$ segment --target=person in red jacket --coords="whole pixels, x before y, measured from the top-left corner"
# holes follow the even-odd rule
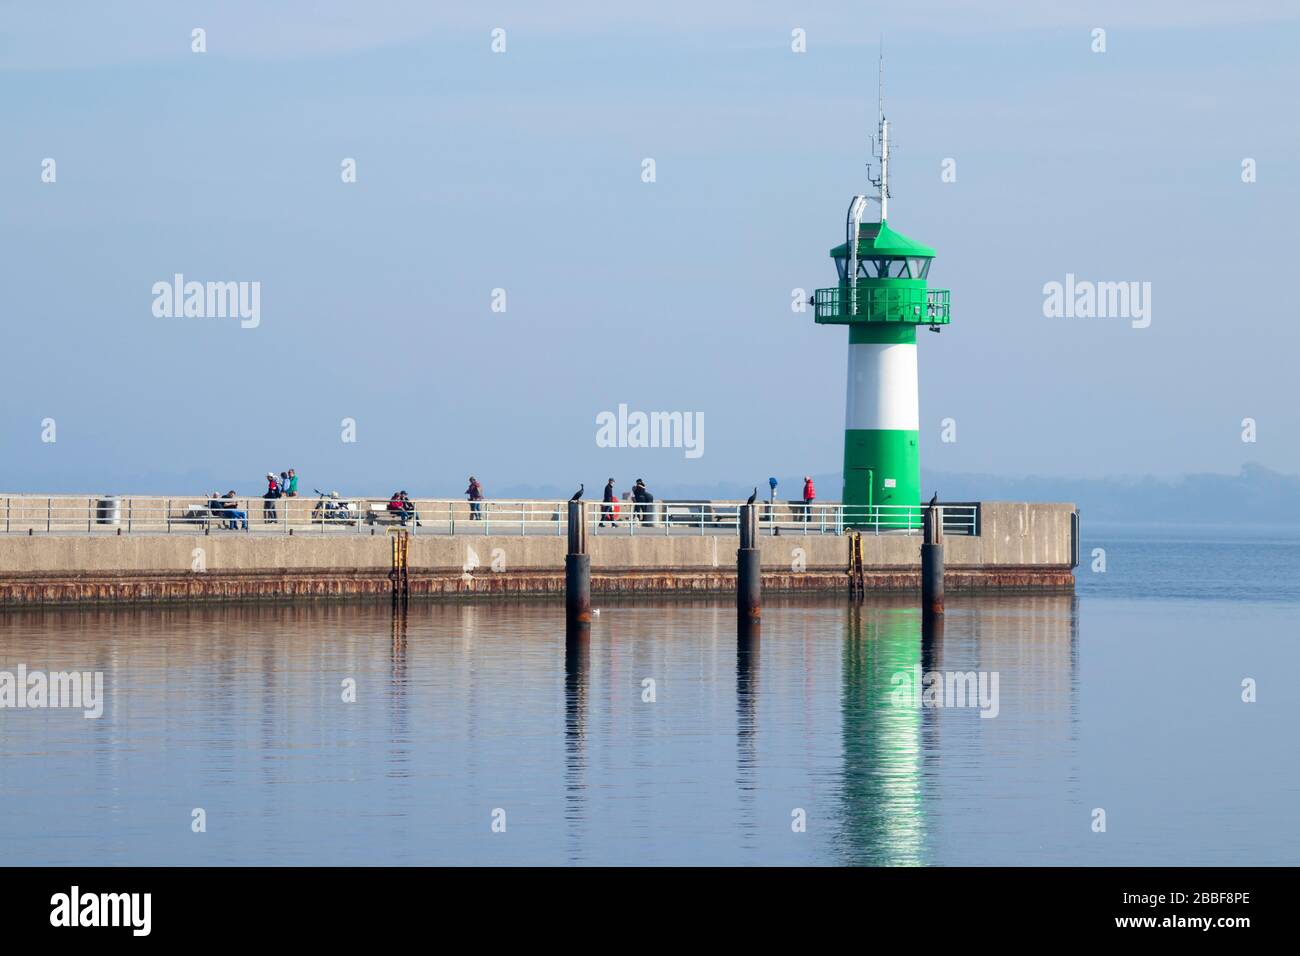
[[[804,476],[803,498],[804,504],[804,522],[807,523],[811,515],[811,508],[812,504],[815,499],[815,489],[813,480],[811,476]]]
[[[264,509],[263,513],[264,521],[269,523],[277,521],[277,499],[282,496],[282,489],[273,472],[267,472],[268,489],[264,494]]]

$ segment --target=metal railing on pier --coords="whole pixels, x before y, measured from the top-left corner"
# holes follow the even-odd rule
[[[0,494],[0,533],[12,535],[217,533],[264,534],[377,534],[389,527],[405,527],[414,534],[565,535],[567,526],[567,502],[557,500],[514,500],[412,499],[406,509],[385,498],[353,497],[284,497],[273,499],[256,497],[55,495]],[[737,535],[740,501],[668,500],[640,503],[621,499],[612,503],[584,501],[591,535]],[[760,502],[759,526],[761,534],[838,535],[853,530],[870,534],[921,534],[923,506],[845,506],[838,503]],[[979,503],[943,503],[944,533],[955,535],[979,535]]]

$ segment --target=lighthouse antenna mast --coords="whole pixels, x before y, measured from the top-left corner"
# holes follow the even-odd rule
[[[878,89],[878,132],[872,154],[879,159],[879,175],[874,177],[869,174],[869,182],[878,189],[876,199],[881,209],[880,217],[882,222],[887,220],[889,192],[888,174],[889,156],[889,123],[885,115],[884,102],[884,80],[883,37],[880,46]]]

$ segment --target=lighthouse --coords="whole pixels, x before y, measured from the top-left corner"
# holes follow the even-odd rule
[[[882,97],[877,140],[878,176],[869,177],[879,208],[879,222],[865,221],[869,197],[855,194],[847,210],[845,242],[829,251],[839,273],[837,286],[815,290],[815,323],[848,326],[848,362],[842,500],[845,506],[845,524],[902,530],[919,527],[921,500],[918,445],[919,419],[917,330],[924,327],[936,332],[949,323],[949,291],[927,288],[927,278],[936,251],[894,230],[889,224],[889,123],[884,114]]]

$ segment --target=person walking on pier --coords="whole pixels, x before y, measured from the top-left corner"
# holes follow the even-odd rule
[[[615,479],[610,477],[604,490],[600,515],[599,526],[603,527],[607,520],[612,524],[616,524],[615,513],[617,497],[614,488]]]
[[[811,476],[804,476],[803,499],[804,504],[803,513],[803,520],[805,524],[810,520],[813,503],[816,497],[814,483]]]
[[[483,498],[481,483],[472,474],[469,478],[469,484],[465,493],[469,499],[471,514],[471,520],[482,520],[481,513],[481,502]]]
[[[268,483],[267,491],[263,494],[264,502],[264,522],[273,523],[277,521],[277,506],[276,501],[281,495],[281,488],[273,472],[268,472],[266,476]]]
[[[287,473],[287,486],[284,491],[285,496],[290,498],[297,497],[298,477],[294,469],[290,468]]]

